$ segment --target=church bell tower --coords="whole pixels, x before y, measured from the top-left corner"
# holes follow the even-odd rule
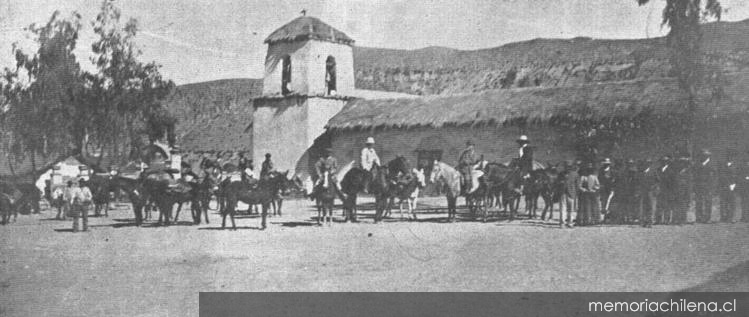
[[[265,71],[262,96],[253,100],[252,146],[253,160],[259,165],[266,153],[271,153],[276,170],[283,171],[289,170],[304,177],[310,175],[313,162],[321,148],[329,146],[322,138],[328,120],[340,111],[354,92],[353,45],[354,41],[345,34],[314,17],[300,16],[275,31],[265,39],[268,49],[265,61]]]

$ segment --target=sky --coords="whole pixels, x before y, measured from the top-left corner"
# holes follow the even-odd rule
[[[641,38],[663,36],[668,30],[661,27],[661,11],[666,0],[651,0],[650,4],[640,7],[634,0],[341,0],[119,0],[118,4],[124,18],[133,17],[139,21],[140,31],[136,41],[143,52],[142,61],[155,61],[162,65],[162,74],[180,84],[228,78],[261,78],[267,46],[262,42],[271,32],[300,15],[304,8],[308,15],[317,17],[354,38],[357,46],[408,49],[439,46],[468,50],[500,46],[507,43],[542,38],[570,38],[580,36],[596,38]],[[0,0],[0,68],[13,66],[12,43],[16,42],[27,50],[33,50],[33,43],[22,29],[30,24],[46,22],[55,10],[60,10],[64,17],[75,11],[82,15],[84,25],[76,51],[76,55],[84,69],[93,70],[89,60],[90,44],[95,39],[90,23],[99,11],[101,0]],[[720,0],[728,10],[723,17],[723,21],[737,21],[749,18],[749,0]]]

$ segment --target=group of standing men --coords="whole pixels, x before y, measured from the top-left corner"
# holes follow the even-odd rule
[[[81,225],[84,232],[88,230],[88,211],[92,201],[92,194],[90,189],[87,184],[85,178],[69,180],[66,187],[60,187],[56,188],[53,197],[61,201],[62,205],[58,209],[57,219],[64,220],[68,216],[73,217],[73,224],[72,228],[73,232],[79,232],[79,219],[81,219]]]
[[[695,223],[709,223],[713,221],[712,212],[716,195],[720,202],[720,222],[749,221],[749,159],[740,167],[733,159],[734,155],[730,152],[725,162],[719,163],[714,160],[710,151],[702,150],[693,163],[687,153],[679,154],[675,160],[669,155],[664,156],[654,164],[651,160],[641,160],[637,162],[631,159],[617,165],[607,158],[603,160],[599,169],[593,168],[593,163],[587,163],[578,169],[579,162],[566,162],[561,170],[562,210],[578,211],[576,221],[578,225],[590,225],[605,221],[611,223],[628,224],[637,223],[648,228],[654,224],[685,224],[693,222],[687,216],[694,202]],[[571,225],[572,220],[568,212],[566,225]]]

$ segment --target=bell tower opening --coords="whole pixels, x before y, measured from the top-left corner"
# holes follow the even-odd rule
[[[288,54],[282,57],[282,94],[285,95],[289,94],[291,91],[289,87],[291,82],[291,76],[292,72],[291,65],[291,58]]]
[[[336,95],[336,62],[334,56],[328,56],[326,60],[326,75],[325,79],[326,83],[326,95]]]

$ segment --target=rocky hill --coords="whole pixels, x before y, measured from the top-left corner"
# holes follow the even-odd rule
[[[403,50],[355,47],[354,52],[357,88],[393,91],[417,94],[448,94],[516,87],[543,86],[562,86],[593,82],[663,77],[671,75],[665,38],[626,40],[602,40],[580,37],[571,39],[538,39],[508,44],[493,48],[467,51],[441,47],[432,47],[416,50]],[[745,67],[749,62],[749,20],[738,22],[721,22],[704,25],[703,45],[713,59],[717,59],[728,68]]]
[[[562,86],[596,82],[667,77],[671,75],[665,38],[626,40],[603,40],[580,37],[571,39],[538,39],[508,44],[493,48],[477,50],[460,50],[442,47],[432,47],[416,50],[404,50],[354,47],[354,55],[356,88],[363,89],[391,91],[423,95],[464,93],[495,89],[536,86]],[[179,120],[177,131],[180,144],[187,148],[212,149],[249,148],[251,113],[250,99],[262,93],[262,79],[228,79],[179,86],[166,104]],[[703,44],[710,59],[723,65],[729,72],[749,68],[749,20],[744,21],[712,23],[704,25]]]

